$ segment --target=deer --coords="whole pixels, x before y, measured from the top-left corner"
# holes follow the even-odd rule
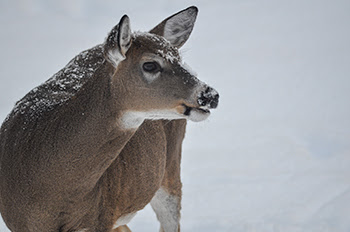
[[[32,90],[16,103],[13,109],[2,124],[0,131],[0,212],[8,228],[13,232],[113,232],[130,231],[127,225],[137,212],[150,203],[160,223],[160,232],[180,232],[181,188],[180,168],[182,144],[185,134],[187,120],[199,122],[208,118],[212,110],[218,107],[219,95],[217,91],[200,80],[183,61],[179,50],[188,39],[193,29],[198,11],[197,7],[192,6],[167,18],[148,32],[131,32],[129,16],[124,15],[116,26],[112,28],[104,42],[77,55],[66,66],[45,82]]]

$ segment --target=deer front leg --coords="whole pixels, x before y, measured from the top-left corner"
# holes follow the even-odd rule
[[[151,205],[156,214],[161,225],[160,232],[180,232],[180,214],[181,206],[182,186],[180,174],[181,155],[182,143],[185,134],[186,122],[185,120],[175,120],[173,121],[163,121],[164,129],[167,139],[167,156],[165,174],[160,189],[156,193],[151,202]]]
[[[157,191],[157,192],[151,202],[151,205],[156,214],[159,221],[161,225],[160,232],[176,232],[180,231],[179,221],[180,219],[180,209],[181,207],[180,202],[180,198],[174,195],[171,195],[167,190],[162,187]]]

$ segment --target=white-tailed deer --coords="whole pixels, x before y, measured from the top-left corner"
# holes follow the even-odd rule
[[[4,221],[12,232],[95,232],[128,231],[126,225],[135,213],[143,208],[150,202],[161,224],[161,231],[172,232],[179,231],[181,191],[180,169],[181,147],[186,125],[186,120],[201,121],[208,117],[212,108],[216,108],[218,103],[218,92],[197,79],[183,63],[178,50],[187,40],[192,30],[198,11],[196,7],[190,7],[166,19],[148,33],[131,33],[128,16],[123,16],[118,25],[113,28],[104,43],[81,53],[68,63],[68,65],[43,84],[29,92],[15,107],[5,120],[0,131],[0,208]]]

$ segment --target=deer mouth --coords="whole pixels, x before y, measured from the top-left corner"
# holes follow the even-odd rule
[[[180,106],[182,106],[184,110],[183,111],[183,115],[190,120],[193,121],[197,122],[202,121],[208,118],[210,114],[210,111],[205,107],[196,107],[185,105],[187,104],[183,104]]]

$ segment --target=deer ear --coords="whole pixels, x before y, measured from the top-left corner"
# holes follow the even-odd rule
[[[131,36],[130,21],[128,16],[124,15],[121,19],[119,23],[112,30],[109,34],[105,42],[104,47],[104,51],[106,59],[116,67],[117,67],[120,62],[125,59],[126,55],[127,52],[131,45]]]
[[[162,36],[170,42],[174,46],[179,48],[186,42],[190,35],[193,29],[196,19],[198,11],[198,7],[192,6],[175,14],[169,17],[164,20],[150,31],[150,33],[155,34]]]

